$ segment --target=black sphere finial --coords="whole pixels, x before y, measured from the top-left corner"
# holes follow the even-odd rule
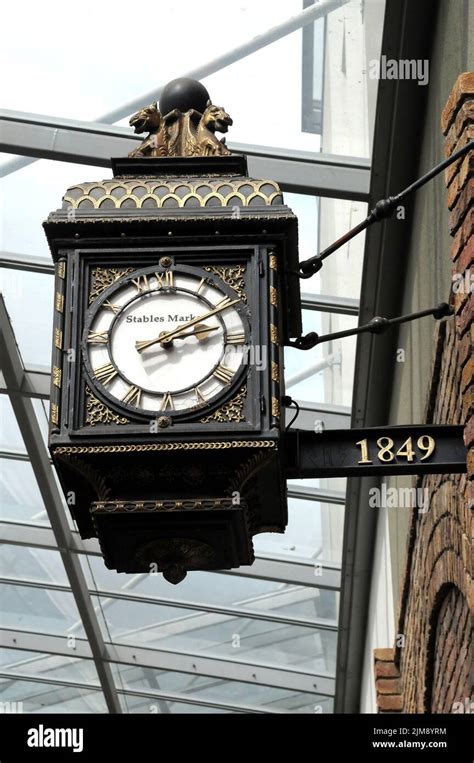
[[[210,100],[209,94],[207,90],[199,81],[186,77],[182,77],[173,80],[166,84],[161,93],[159,103],[159,110],[163,116],[176,109],[184,113],[193,109],[203,114]]]

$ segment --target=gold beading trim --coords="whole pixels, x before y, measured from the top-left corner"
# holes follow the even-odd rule
[[[55,347],[61,350],[63,345],[63,336],[62,332],[60,328],[56,328],[54,334],[54,341]]]
[[[63,260],[57,264],[57,274],[59,278],[63,279],[65,278],[66,264]]]
[[[277,258],[276,255],[272,254],[269,257],[269,267],[274,270],[277,270],[278,268]]]
[[[206,450],[240,448],[263,448],[276,449],[276,443],[271,440],[238,440],[236,441],[216,442],[164,443],[121,445],[85,446],[61,446],[54,449],[54,455],[82,454],[87,453],[95,454],[102,453],[119,453],[140,452],[163,451],[190,450]]]
[[[160,501],[151,501],[147,500],[141,501],[97,501],[92,503],[91,510],[92,513],[107,513],[124,512],[128,513],[141,512],[151,512],[163,510],[170,511],[202,510],[225,509],[231,509],[235,508],[230,497],[223,497],[214,499],[204,498],[176,500],[171,499],[167,499]]]
[[[270,286],[269,293],[270,291],[270,303],[275,307],[279,306],[278,305],[278,295],[276,287]]]
[[[271,376],[272,380],[279,383],[280,379],[279,367],[277,363],[274,361],[272,361],[271,368]]]
[[[270,334],[271,342],[278,345],[278,330],[277,328],[274,324],[270,324]]]

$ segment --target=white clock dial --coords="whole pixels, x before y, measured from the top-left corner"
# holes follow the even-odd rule
[[[114,399],[137,410],[169,413],[207,406],[232,383],[244,360],[246,339],[246,330],[238,308],[243,305],[238,295],[229,296],[215,285],[210,285],[200,271],[196,273],[174,270],[142,273],[123,282],[100,306],[86,331],[85,341],[91,376]]]

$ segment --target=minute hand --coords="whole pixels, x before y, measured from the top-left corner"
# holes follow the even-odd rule
[[[212,310],[189,321],[172,331],[164,334],[140,346],[141,347],[136,349],[140,352],[144,349],[156,343],[160,343],[169,339],[171,339],[186,329],[204,320],[241,301],[239,297],[233,300],[227,298]]]

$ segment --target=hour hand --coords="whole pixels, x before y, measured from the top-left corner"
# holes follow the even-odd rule
[[[183,333],[176,334],[171,341],[174,339],[182,339],[190,336],[194,336],[200,341],[207,339],[208,335],[219,328],[218,326],[209,326],[202,324],[196,324],[191,331]]]
[[[209,326],[203,323],[198,323],[189,331],[183,331],[183,333],[177,333],[172,337],[168,337],[168,332],[161,332],[158,338],[150,340],[136,341],[135,346],[137,351],[139,352],[148,347],[158,343],[163,347],[171,347],[174,339],[179,339],[194,336],[200,341],[205,340],[211,332],[216,330],[220,327],[214,326]]]

